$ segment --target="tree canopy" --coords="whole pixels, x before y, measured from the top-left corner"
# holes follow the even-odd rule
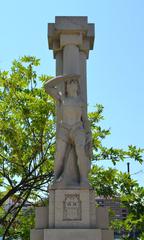
[[[55,105],[51,97],[46,94],[42,86],[44,82],[50,79],[50,76],[37,74],[37,69],[40,63],[39,59],[29,56],[25,56],[17,60],[14,60],[9,71],[0,71],[0,227],[0,232],[4,235],[3,239],[17,238],[19,236],[24,240],[29,239],[28,228],[23,223],[23,231],[21,221],[26,222],[23,207],[26,203],[33,205],[45,204],[44,199],[47,198],[47,187],[53,176],[53,168],[55,149],[55,135],[56,131],[55,122]],[[103,114],[103,106],[96,105],[95,111],[89,113],[89,118],[91,126],[93,139],[93,145],[92,168],[90,176],[90,180],[98,195],[102,195],[106,197],[120,197],[129,210],[129,215],[123,227],[131,231],[135,225],[142,235],[142,228],[143,216],[140,215],[144,209],[143,203],[144,201],[144,189],[138,185],[135,181],[131,179],[129,174],[123,173],[115,169],[104,169],[96,166],[96,162],[102,160],[112,161],[114,165],[119,161],[123,161],[128,158],[137,161],[141,164],[143,161],[143,154],[144,150],[132,145],[128,146],[127,150],[103,147],[103,139],[110,134],[110,130],[102,128],[100,123],[104,119]],[[33,226],[33,218],[29,218],[29,227]],[[33,211],[30,207],[27,211],[33,216]],[[9,201],[13,202],[9,205]],[[118,226],[122,226],[120,222]]]

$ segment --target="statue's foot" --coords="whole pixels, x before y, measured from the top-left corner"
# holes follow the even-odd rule
[[[62,178],[58,178],[60,179],[53,179],[55,180],[51,183],[53,184],[50,184],[49,188],[51,189],[55,189],[64,188],[64,183]]]
[[[85,189],[91,189],[92,188],[87,179],[82,179],[80,183],[80,188]]]

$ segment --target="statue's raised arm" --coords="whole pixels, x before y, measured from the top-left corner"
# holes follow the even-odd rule
[[[53,98],[58,101],[62,100],[61,99],[61,93],[58,89],[58,87],[57,87],[59,83],[63,80],[61,77],[61,75],[58,79],[58,77],[54,78],[51,79],[46,82],[44,86],[46,92]]]
[[[77,78],[80,76],[78,75],[68,74],[70,75],[64,75],[56,76],[56,77],[49,80],[44,84],[45,91],[53,98],[57,101],[61,101],[63,96],[63,93],[59,90],[58,85],[59,85],[63,82],[67,81],[67,79],[72,80],[70,79]]]

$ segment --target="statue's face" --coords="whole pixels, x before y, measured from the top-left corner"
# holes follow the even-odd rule
[[[78,89],[78,82],[75,80],[71,80],[71,81],[67,83],[67,92],[68,96],[77,96],[78,94],[77,95]]]

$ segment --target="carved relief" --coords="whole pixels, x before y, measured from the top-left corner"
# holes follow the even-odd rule
[[[63,203],[63,220],[81,220],[81,203],[79,194],[66,194],[65,197],[65,199]]]

